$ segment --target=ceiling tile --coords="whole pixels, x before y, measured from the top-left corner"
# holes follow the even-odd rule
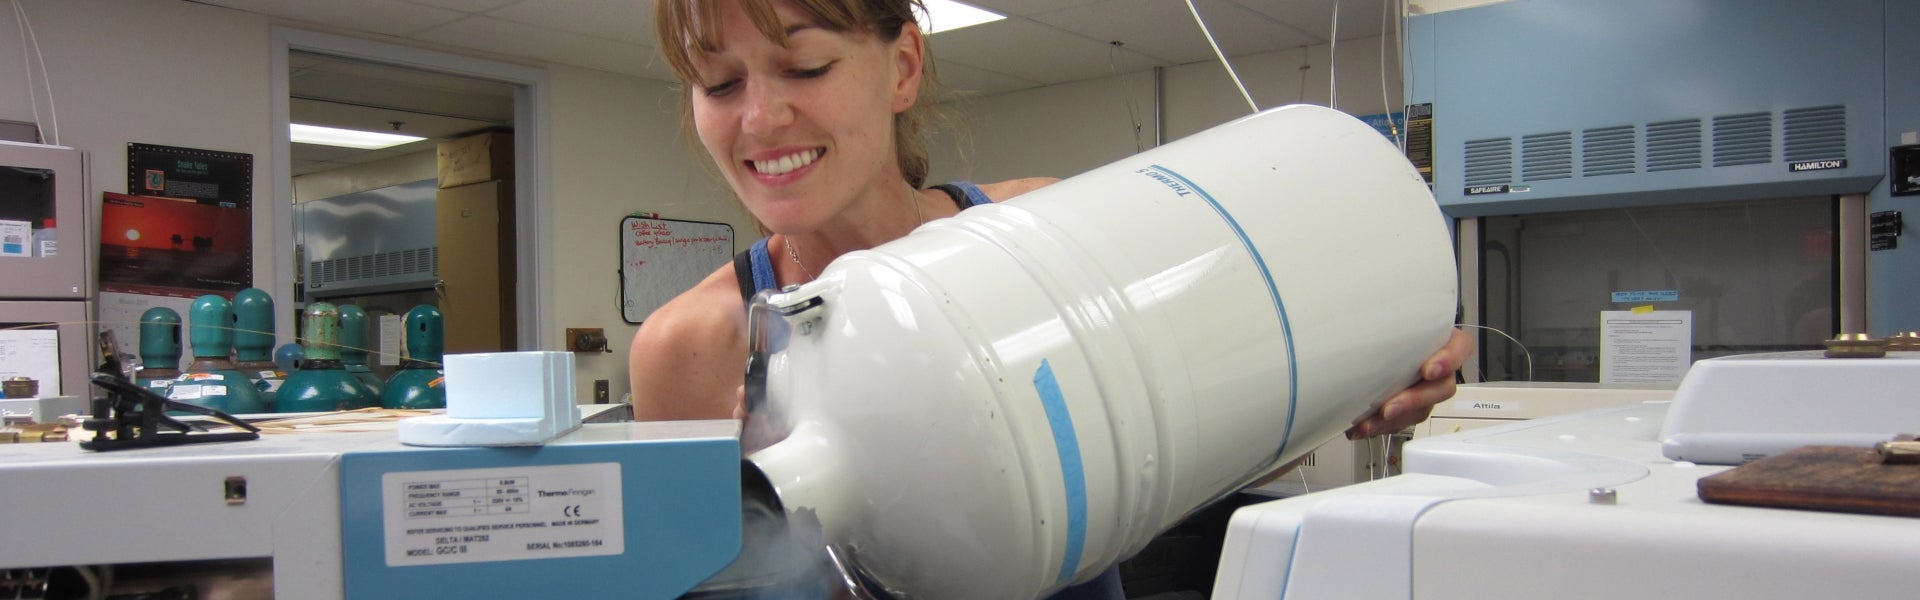
[[[1024,19],[1010,19],[942,33],[929,38],[934,56],[952,62],[980,68],[1044,84],[1058,84],[1108,75],[1116,71],[1126,72],[1171,65],[1124,49],[1114,49],[1105,41],[1084,37]]]
[[[386,35],[404,37],[408,34],[463,18],[465,13],[444,9],[388,0],[329,0],[322,2],[307,0],[198,0],[204,3],[285,18]]]
[[[1032,16],[1037,21],[1095,39],[1122,41],[1125,47],[1173,64],[1185,64],[1216,59],[1215,55],[1185,2],[1162,0],[1114,0],[1097,5],[1066,9]],[[1228,57],[1275,51],[1317,43],[1318,40],[1244,7],[1220,0],[1202,0],[1195,3],[1208,28]]]
[[[410,90],[490,97],[511,101],[515,88],[510,84],[465,76],[441,73],[410,67],[384,64],[339,57],[320,55],[308,52],[294,51],[290,56],[304,59],[297,75],[319,77],[330,76],[368,82],[377,82]],[[294,81],[294,92],[301,92],[300,82]]]
[[[671,78],[670,72],[650,48],[582,34],[556,30],[483,16],[470,18],[422,32],[412,37],[419,40],[492,52],[509,52],[513,55],[654,79]],[[512,40],[503,46],[502,40]]]
[[[931,36],[930,43],[949,82],[956,88],[991,94],[1145,69],[1214,60],[1212,51],[1181,0],[971,0],[976,5],[1011,16],[1006,20]],[[671,72],[652,49],[651,10],[637,0],[196,0],[205,3],[377,35],[386,35],[470,49],[482,55],[573,65],[671,82]],[[1240,56],[1325,43],[1336,2],[1341,7],[1340,39],[1379,36],[1384,3],[1329,0],[1194,0],[1228,56]]]
[[[936,66],[935,70],[944,90],[938,100],[942,101],[956,97],[974,97],[985,96],[1035,87],[1040,84],[1032,81],[948,61],[936,59]]]
[[[1306,2],[1295,0],[1226,0],[1310,34],[1315,38],[1314,44],[1326,43],[1333,24],[1334,8],[1339,7],[1339,40],[1381,36],[1383,14],[1390,14],[1382,2],[1373,1],[1353,2],[1322,1]],[[1209,17],[1210,26],[1215,22]],[[1390,29],[1393,24],[1385,23]]]
[[[470,13],[484,13],[522,0],[401,0],[405,2],[455,10]]]
[[[354,156],[365,152],[357,149],[323,145],[294,143],[289,146],[297,152],[299,160],[320,161],[348,161]]]
[[[634,44],[652,47],[654,38],[651,6],[647,3],[630,0],[521,0],[503,8],[489,12],[488,16]]]
[[[1068,8],[1105,3],[1111,0],[960,0],[1003,15],[1030,15]]]

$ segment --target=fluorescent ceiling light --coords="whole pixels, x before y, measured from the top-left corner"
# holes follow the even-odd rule
[[[952,0],[923,0],[927,13],[918,15],[923,30],[927,35],[1005,19],[1004,15]]]
[[[301,124],[290,124],[290,139],[294,143],[316,144],[370,150],[380,149],[426,139],[421,137],[387,133],[352,130]]]

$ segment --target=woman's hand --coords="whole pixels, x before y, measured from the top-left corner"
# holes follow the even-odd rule
[[[1420,371],[1421,380],[1412,386],[1389,397],[1377,411],[1354,425],[1344,433],[1349,440],[1395,432],[1423,421],[1429,417],[1434,406],[1452,397],[1457,389],[1454,375],[1476,346],[1471,336],[1456,328],[1445,345],[1426,360]]]

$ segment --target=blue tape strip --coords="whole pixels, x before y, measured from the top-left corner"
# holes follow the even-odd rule
[[[1087,502],[1085,475],[1071,418],[1056,377],[1048,361],[1043,359],[1034,376],[1034,384],[1047,414],[1059,457],[1068,507],[1068,539],[1057,581],[1067,581],[1078,567],[1085,543]]]
[[[1187,178],[1161,165],[1151,165],[1152,169],[1177,180],[1202,198],[1225,222],[1239,239],[1257,267],[1266,285],[1282,326],[1288,371],[1288,417],[1278,454],[1284,454],[1291,435],[1297,407],[1298,380],[1295,350],[1288,317],[1273,277],[1259,251],[1233,216],[1205,190]]]

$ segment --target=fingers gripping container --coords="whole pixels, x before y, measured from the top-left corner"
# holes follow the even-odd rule
[[[1448,339],[1456,302],[1456,277],[1447,225],[1420,176],[1382,135],[1347,115],[1319,107],[1297,106],[1265,111],[998,204],[927,224],[905,238],[833,261],[815,282],[758,298],[752,309],[753,358],[749,368],[747,449],[795,524],[817,522],[828,545],[874,583],[910,597],[971,598],[1035,597],[1096,576],[1193,511],[1336,436],[1380,400],[1415,381],[1420,363]]]

